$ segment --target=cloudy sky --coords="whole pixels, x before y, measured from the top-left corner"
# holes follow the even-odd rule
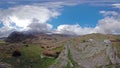
[[[118,0],[0,0],[0,37],[8,36],[11,32],[16,31],[36,32],[57,33],[60,34],[79,35],[82,35],[94,33],[113,34],[120,34],[120,1]]]

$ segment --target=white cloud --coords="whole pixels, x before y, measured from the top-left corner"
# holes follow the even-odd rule
[[[100,14],[101,12],[104,16],[104,18],[98,21],[98,23],[96,27],[82,27],[78,24],[70,25],[64,25],[66,24],[58,26],[56,30],[56,33],[64,34],[77,35],[81,35],[93,33],[97,33],[110,34],[120,34],[120,14],[114,11],[100,11]]]
[[[119,8],[120,10],[120,3],[115,3],[117,4],[112,4],[115,8]]]
[[[94,28],[93,32],[99,33],[110,34],[120,34],[120,14],[118,12],[114,11],[100,11],[100,14],[101,12],[104,16],[104,18],[98,21],[98,25]]]
[[[64,24],[66,25],[61,25],[57,27],[56,33],[63,34],[75,35],[79,35],[90,34],[92,30],[92,28],[85,27],[83,28],[78,24],[70,25]]]
[[[5,36],[6,36],[11,32],[15,30],[21,30],[19,31],[25,30],[41,32],[50,32],[63,34],[76,35],[81,35],[93,33],[100,33],[109,34],[107,33],[112,34],[116,34],[120,33],[120,14],[118,12],[114,11],[100,11],[101,14],[103,14],[104,18],[98,21],[98,23],[96,27],[82,27],[78,24],[69,25],[67,24],[63,24],[58,26],[57,29],[52,30],[52,25],[48,23],[47,22],[53,18],[55,18],[59,16],[60,15],[60,11],[59,8],[64,7],[62,6],[67,5],[72,6],[78,4],[77,2],[73,1],[65,1],[67,2],[63,1],[65,2],[51,2],[45,3],[45,2],[40,4],[36,3],[31,5],[21,5],[14,7],[13,7],[6,9],[0,9],[0,21],[3,23],[4,27],[0,28],[0,37]],[[114,7],[119,8],[120,8],[120,4],[112,4]],[[80,2],[79,0],[79,3],[90,2],[92,1],[86,1]],[[96,0],[95,3],[97,2]],[[102,0],[101,2],[103,2]]]
[[[60,15],[58,11],[57,10],[53,10],[46,7],[40,6],[24,5],[26,6],[19,6],[12,8],[11,8],[5,10],[1,10],[1,13],[0,17],[3,22],[5,22],[7,17],[8,20],[9,18],[9,22],[13,22],[16,23],[17,26],[23,27],[27,27],[31,22],[31,20],[35,18],[39,20],[41,24],[42,23],[46,23],[49,19],[50,21],[50,18],[53,18],[58,16],[59,15]]]
[[[49,10],[49,8],[45,6],[35,5],[20,5],[22,6],[18,6],[6,9],[0,9],[0,21],[3,23],[4,27],[8,27],[12,32],[12,29],[15,29],[20,31],[27,30],[29,29],[27,28],[33,28],[35,31],[35,26],[37,25],[34,25],[34,21],[32,20],[37,19],[38,21],[38,23],[36,23],[39,27],[39,31],[43,26],[45,27],[44,31],[45,29],[47,30],[48,28],[51,29],[51,26],[53,26],[47,23],[50,19],[55,18],[60,15],[59,11],[57,9],[59,8],[55,7],[57,8],[50,8]],[[6,29],[4,31],[8,32]],[[38,28],[37,26],[36,29]],[[1,32],[0,34],[2,35]],[[0,29],[2,29],[1,27]],[[41,30],[43,31],[43,29]]]
[[[105,16],[105,17],[108,16],[115,16],[119,14],[120,13],[118,13],[114,11],[101,11],[99,12]]]
[[[103,19],[99,20],[98,26],[95,27],[94,32],[98,33],[111,34],[119,34],[120,32],[120,18],[110,17],[106,17]]]

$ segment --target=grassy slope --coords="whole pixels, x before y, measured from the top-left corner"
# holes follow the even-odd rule
[[[41,56],[42,48],[40,46],[36,45],[30,45],[27,47],[25,46],[19,47],[19,51],[20,50],[22,54],[23,55],[17,58],[10,56],[13,54],[9,53],[8,55],[8,51],[4,51],[4,53],[0,53],[0,57],[1,61],[0,62],[2,62],[10,64],[14,67],[12,68],[29,68],[31,66],[33,68],[48,68],[50,64],[51,65],[54,61],[56,59],[52,58],[46,57],[41,58]],[[7,49],[8,48],[4,49],[7,50]]]
[[[1,41],[0,39],[0,44],[2,44],[6,42],[2,40]]]
[[[81,36],[76,38],[73,38],[74,41],[78,42],[82,41],[80,42],[83,42],[87,40],[92,39],[102,41],[106,39],[114,40],[119,39],[120,39],[120,35],[113,35],[107,34],[109,35],[104,34],[94,33],[95,34],[90,34]]]

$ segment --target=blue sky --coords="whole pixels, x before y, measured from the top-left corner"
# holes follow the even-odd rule
[[[104,7],[97,6],[93,6],[85,4],[81,4],[83,5],[69,6],[65,6],[62,11],[60,16],[59,16],[55,19],[51,20],[50,23],[54,24],[54,22],[56,22],[55,27],[59,26],[57,25],[66,24],[73,24],[77,23],[81,25],[83,27],[87,26],[90,27],[95,27],[98,21],[98,20],[103,18],[103,15],[99,13],[100,10],[104,10]]]
[[[103,0],[97,1],[99,0],[90,1],[92,0],[79,0],[81,1],[73,0],[65,0],[67,1],[61,0],[50,0],[52,1],[46,0],[31,0],[33,1],[27,0],[10,0],[12,1],[6,0],[1,0],[0,3],[0,36],[7,36],[6,33],[9,35],[12,31],[28,31],[47,32],[64,34],[81,35],[93,33],[113,34],[119,34],[120,32],[120,27],[119,29],[120,23],[120,1],[116,0],[112,1],[114,0],[105,1]],[[111,27],[108,27],[109,26]]]
[[[3,23],[0,22],[0,28],[3,27]]]

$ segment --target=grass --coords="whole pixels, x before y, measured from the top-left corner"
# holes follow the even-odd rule
[[[78,65],[77,64],[73,59],[69,48],[68,50],[68,58],[73,65],[74,68],[76,68]],[[70,65],[69,61],[67,65],[67,66]]]
[[[42,49],[40,46],[34,45],[30,45],[27,47],[23,46],[19,48],[20,51],[22,55],[21,56],[16,58],[17,57],[12,57],[12,54],[4,54],[6,53],[0,55],[4,56],[4,59],[3,57],[1,61],[2,62],[7,63],[12,65],[12,68],[30,68],[28,67],[37,68],[48,68],[53,62],[54,64],[55,58],[53,58],[45,57],[41,58],[41,54],[43,50]],[[11,56],[9,57],[5,57],[6,56]]]
[[[70,62],[68,62],[66,66],[63,68],[72,68],[70,64]]]
[[[21,48],[21,52],[22,52],[24,57],[29,58],[31,58],[40,57],[42,50],[42,48],[38,46],[34,45],[30,45],[27,47],[23,47]]]
[[[109,64],[104,67],[108,68],[119,68],[120,66],[120,64]]]
[[[60,52],[64,49],[64,45],[63,45],[59,47],[58,46],[55,50],[58,52]]]
[[[2,40],[0,40],[0,45],[7,43],[6,42]]]

